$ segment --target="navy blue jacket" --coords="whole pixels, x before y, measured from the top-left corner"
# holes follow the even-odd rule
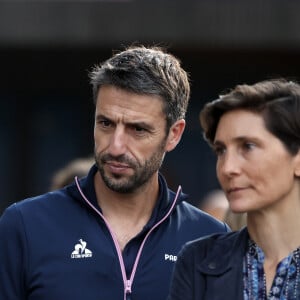
[[[172,270],[179,251],[185,242],[211,233],[229,231],[228,227],[184,201],[184,195],[180,192],[176,200],[175,194],[167,188],[165,180],[160,175],[160,196],[150,221],[140,233],[128,243],[122,253],[114,241],[113,235],[105,221],[97,204],[93,181],[97,168],[93,166],[88,176],[63,189],[21,201],[7,208],[0,219],[0,300],[121,300],[125,299],[138,300],[165,300],[168,293]]]
[[[171,285],[171,291],[167,300],[243,300],[243,258],[245,254],[249,235],[247,229],[245,228],[240,231],[223,234],[214,234],[208,237],[201,238],[186,244],[179,253],[174,272]]]

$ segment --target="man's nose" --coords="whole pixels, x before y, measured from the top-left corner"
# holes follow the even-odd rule
[[[109,150],[110,154],[114,156],[118,156],[124,154],[126,150],[127,146],[127,139],[126,132],[121,128],[116,128],[110,139]]]

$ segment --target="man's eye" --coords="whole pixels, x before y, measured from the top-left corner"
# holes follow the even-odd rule
[[[100,123],[102,127],[109,127],[111,123],[111,122],[107,120],[101,120]]]
[[[143,132],[146,130],[144,128],[137,126],[134,127],[134,128],[136,132]]]

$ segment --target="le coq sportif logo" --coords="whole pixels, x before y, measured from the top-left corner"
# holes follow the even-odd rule
[[[79,239],[79,243],[75,244],[74,249],[74,250],[71,254],[71,258],[87,258],[92,257],[92,251],[87,248],[87,241],[86,243],[83,239]]]

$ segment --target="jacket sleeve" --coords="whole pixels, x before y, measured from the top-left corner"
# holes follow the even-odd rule
[[[194,289],[193,285],[194,279],[194,267],[195,267],[193,262],[192,253],[190,253],[189,249],[185,247],[181,251],[178,256],[178,257],[172,277],[172,278],[168,300],[190,300],[195,299],[193,295]]]
[[[25,300],[24,268],[25,264],[24,258],[25,256],[25,236],[24,238],[21,216],[18,212],[15,204],[6,209],[0,219],[0,299],[11,300]]]

